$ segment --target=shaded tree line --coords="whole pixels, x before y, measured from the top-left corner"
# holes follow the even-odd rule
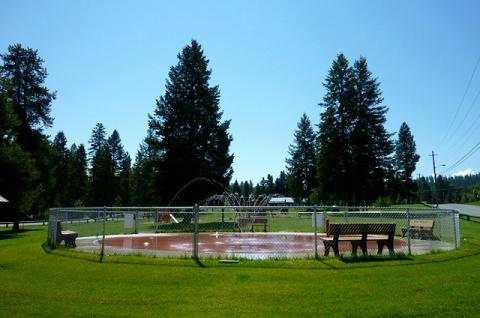
[[[92,136],[88,159],[84,144],[77,145],[73,143],[69,148],[65,134],[61,131],[51,140],[44,132],[45,128],[51,127],[53,120],[50,114],[52,103],[55,99],[55,92],[51,92],[44,84],[48,74],[43,61],[35,50],[16,44],[8,47],[7,53],[0,55],[2,62],[0,69],[0,194],[8,199],[10,203],[1,205],[1,218],[15,221],[14,230],[18,230],[18,221],[28,216],[46,218],[45,214],[49,207],[92,205],[110,205],[130,202],[130,157],[123,150],[118,132],[114,131],[110,137],[106,139],[103,125],[98,124]]]
[[[458,176],[451,176],[449,177],[441,175],[437,176],[437,181],[436,185],[432,176],[427,177],[421,176],[415,180],[418,189],[416,194],[420,201],[438,203],[440,204],[445,203],[467,203],[476,201],[480,201],[480,174],[470,174],[472,175]]]

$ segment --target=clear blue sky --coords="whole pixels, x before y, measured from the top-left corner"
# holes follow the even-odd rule
[[[46,132],[52,136],[62,129],[70,143],[86,143],[96,122],[102,122],[110,134],[115,128],[119,131],[125,148],[134,159],[139,144],[146,135],[148,113],[153,113],[156,98],[163,94],[169,67],[177,63],[177,53],[194,38],[201,43],[213,71],[211,84],[220,86],[224,118],[232,120],[230,132],[234,139],[230,148],[234,155],[234,180],[250,179],[255,183],[268,173],[276,177],[285,167],[285,158],[299,119],[304,111],[316,125],[322,110],[319,106],[325,91],[322,84],[334,58],[342,51],[352,62],[361,55],[367,58],[370,69],[380,82],[385,103],[389,108],[386,125],[389,132],[396,132],[404,120],[411,127],[421,158],[415,174],[432,175],[431,151],[438,153],[437,164],[452,165],[480,141],[480,100],[475,98],[480,91],[480,67],[474,75],[465,99],[461,102],[480,53],[480,1],[240,1],[55,1],[39,1],[3,0],[0,5],[3,17],[0,21],[0,52],[5,53],[9,44],[19,43],[38,50],[49,73],[47,86],[58,94],[51,109],[55,124]],[[480,151],[447,174],[470,169],[480,172]]]

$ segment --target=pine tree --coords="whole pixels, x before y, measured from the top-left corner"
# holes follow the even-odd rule
[[[156,175],[154,172],[153,162],[155,161],[152,154],[147,150],[149,149],[145,143],[142,143],[139,150],[137,152],[135,162],[132,169],[132,182],[131,180],[132,196],[131,200],[133,204],[139,206],[143,206],[151,204],[161,204],[159,198],[155,196],[155,190],[153,185],[155,180],[154,178]]]
[[[366,58],[362,57],[355,62],[353,68],[355,83],[354,123],[351,136],[352,160],[352,169],[354,177],[352,180],[353,190],[353,198],[352,202],[355,204],[366,204],[372,202],[379,196],[385,194],[385,182],[392,168],[392,160],[391,155],[394,149],[391,139],[392,134],[388,133],[384,126],[388,109],[383,103],[382,93],[379,87],[379,84],[368,69]]]
[[[113,187],[114,180],[112,155],[108,146],[106,144],[97,150],[92,159],[90,176],[89,199],[90,200],[89,204],[95,206],[112,206],[114,202],[115,198]]]
[[[19,231],[19,221],[21,216],[30,213],[32,206],[42,189],[38,182],[40,173],[35,166],[35,162],[29,153],[23,151],[19,144],[16,144],[17,128],[20,123],[7,96],[6,79],[0,77],[0,194],[5,197],[10,201],[10,206],[0,206],[2,214],[1,218],[7,220],[14,220],[14,224],[13,231]]]
[[[126,163],[125,160],[127,155],[124,150],[121,140],[120,135],[117,130],[114,130],[111,135],[107,140],[107,144],[110,153],[112,157],[111,159],[112,167],[112,174],[110,177],[112,180],[112,189],[113,197],[115,198],[114,202],[116,206],[122,205],[122,202],[129,201],[129,194],[122,191],[127,191],[129,180],[130,170],[131,161],[129,155]],[[123,182],[123,186],[127,188],[124,188],[119,184]],[[120,176],[123,172],[123,181]]]
[[[121,170],[125,155],[126,155],[121,141],[120,135],[117,130],[114,130],[109,138],[108,137],[107,143],[110,149],[110,151],[112,155],[112,160],[114,165],[113,170],[114,168],[114,174],[118,176]]]
[[[314,187],[315,183],[315,139],[316,137],[308,117],[304,112],[298,124],[297,129],[294,134],[294,144],[289,146],[289,152],[290,158],[286,159],[288,173],[289,175],[289,188],[293,197],[298,201],[302,201],[308,198],[311,191]]]
[[[235,180],[232,187],[232,191],[235,195],[236,194],[242,195],[241,185],[243,186],[243,182],[242,182],[240,186],[237,180]]]
[[[8,46],[8,54],[0,55],[3,60],[2,75],[10,81],[11,85],[8,91],[8,96],[12,101],[14,108],[16,114],[21,123],[18,127],[18,141],[22,148],[27,151],[32,152],[36,146],[33,142],[32,138],[32,134],[37,133],[41,133],[44,127],[49,127],[53,124],[53,119],[50,115],[51,104],[55,97],[55,93],[51,93],[44,85],[47,75],[47,71],[43,66],[44,61],[37,55],[37,51],[30,48],[24,48],[19,44]]]
[[[90,145],[89,151],[91,166],[90,170],[89,195],[89,204],[95,206],[109,206],[113,205],[116,196],[114,187],[115,179],[115,163],[114,163],[110,145],[106,138],[106,131],[102,123],[97,123],[92,132],[91,138],[89,139]]]
[[[73,144],[70,149],[70,156],[68,172],[69,172],[69,177],[70,182],[68,182],[67,201],[66,206],[72,206],[79,205],[81,206],[85,204],[87,200],[87,188],[88,184],[87,167],[87,157],[84,145],[80,144],[77,148],[76,144]]]
[[[281,171],[278,178],[276,178],[274,185],[274,192],[285,196],[287,195],[287,176],[285,172],[283,171]]]
[[[367,66],[366,59],[361,57],[351,68],[344,55],[340,54],[333,63],[324,85],[327,92],[321,105],[326,109],[321,115],[321,122],[319,126],[317,169],[319,200],[325,203],[367,204],[373,201],[379,196],[385,194],[385,181],[391,170],[391,154],[393,150],[393,145],[390,139],[391,135],[384,129],[385,115],[388,109],[382,105],[383,101],[377,80],[373,78]]]
[[[13,104],[9,101],[7,92],[9,86],[9,82],[6,78],[0,77],[0,144],[9,142],[13,142],[16,138],[16,132],[20,123],[18,118],[14,111]]]
[[[398,138],[396,142],[395,151],[395,165],[398,176],[402,183],[404,183],[404,192],[407,198],[407,201],[410,201],[410,195],[415,185],[412,181],[412,175],[416,168],[416,163],[419,161],[420,157],[416,152],[416,145],[412,134],[408,125],[404,122],[401,126],[398,134]]]
[[[107,141],[106,136],[106,130],[103,124],[98,122],[92,131],[91,139],[90,137],[89,141],[90,145],[88,155],[89,155],[89,159],[92,160],[96,152],[106,145]]]
[[[75,182],[76,180],[70,179],[69,165],[70,157],[70,153],[67,147],[67,140],[65,134],[60,130],[55,137],[53,143],[53,147],[55,150],[55,163],[56,161],[55,170],[55,206],[61,207],[62,206],[66,206],[67,202],[68,191],[70,182]]]
[[[243,182],[243,184],[242,193],[244,197],[245,198],[249,198],[250,195],[252,191],[252,182],[250,181],[247,181]]]
[[[123,155],[123,158],[121,164],[118,179],[118,195],[121,206],[127,206],[131,205],[132,201],[132,194],[131,196],[132,191],[131,168],[131,160],[130,155],[127,153]]]
[[[325,111],[321,115],[321,121],[319,126],[318,143],[317,168],[318,190],[319,195],[318,200],[323,204],[342,203],[351,201],[351,171],[350,167],[351,153],[347,142],[350,129],[350,125],[353,119],[351,115],[346,111],[352,109],[354,94],[354,79],[353,72],[346,58],[343,54],[339,54],[336,59],[332,64],[324,84],[326,93],[320,106],[324,107]]]
[[[0,67],[0,74],[2,84],[18,124],[13,127],[14,142],[11,146],[12,154],[19,156],[18,162],[24,162],[30,169],[32,163],[36,170],[30,173],[36,184],[35,191],[28,190],[31,180],[19,177],[17,181],[23,180],[24,184],[23,188],[26,192],[24,198],[29,197],[25,202],[16,202],[14,206],[18,213],[37,213],[46,211],[53,203],[55,197],[54,152],[50,141],[42,132],[44,128],[52,125],[53,119],[50,115],[51,104],[55,97],[55,93],[51,93],[44,85],[48,73],[43,66],[43,60],[37,55],[37,51],[29,48],[24,48],[19,44],[8,46],[8,53],[1,56],[3,63]],[[18,223],[14,223],[14,230],[18,230]],[[20,185],[17,190],[23,189]],[[22,197],[21,193],[16,197]],[[35,199],[31,196],[35,194]],[[27,205],[29,210],[26,210]]]
[[[199,43],[192,39],[190,46],[186,46],[178,56],[178,64],[171,67],[166,85],[166,93],[157,100],[157,106],[153,115],[149,116],[149,130],[146,142],[149,148],[149,152],[153,152],[155,172],[153,188],[163,204],[167,204],[175,198],[174,204],[193,204],[199,202],[209,195],[222,190],[218,185],[202,181],[192,183],[189,188],[174,197],[178,190],[191,181],[199,177],[211,179],[227,187],[233,172],[231,166],[233,159],[233,155],[229,154],[229,148],[232,138],[228,132],[230,121],[222,121],[222,113],[219,108],[220,92],[218,86],[209,86],[211,72],[208,68],[208,62]]]

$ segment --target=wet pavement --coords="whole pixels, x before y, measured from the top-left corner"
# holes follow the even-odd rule
[[[199,233],[199,255],[204,256],[220,256],[253,258],[258,259],[278,257],[295,258],[310,256],[314,256],[314,233],[252,233],[228,232],[226,233]],[[193,233],[153,233],[151,234],[123,235],[108,236],[105,240],[105,253],[121,254],[137,253],[164,256],[177,256],[181,255],[190,256],[193,251]],[[454,244],[438,241],[411,239],[411,254],[422,254],[437,250],[449,250],[454,248]],[[101,237],[77,238],[77,249],[88,251],[100,251]],[[395,236],[394,245],[396,252],[408,253],[408,239]],[[349,242],[341,242],[339,248],[341,253],[347,254],[351,253],[351,246]],[[369,254],[377,254],[377,243],[371,240],[368,244]],[[324,254],[323,242],[318,240],[317,251],[320,256]],[[388,255],[388,248],[383,252]],[[323,237],[326,234],[318,234]]]

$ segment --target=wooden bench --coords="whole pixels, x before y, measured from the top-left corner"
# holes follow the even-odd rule
[[[413,219],[409,221],[409,226],[406,228],[402,228],[402,234],[404,238],[408,231],[411,238],[428,239],[435,239],[433,232],[434,220],[419,219]]]
[[[57,224],[56,245],[61,245],[59,244],[63,241],[65,242],[65,246],[69,247],[74,248],[76,247],[76,243],[75,241],[78,236],[78,233],[73,231],[67,230],[62,230],[61,222],[57,222]]]
[[[252,217],[250,218],[239,218],[237,222],[238,222],[239,227],[246,226],[251,226],[251,230],[253,233],[254,229],[254,226],[264,226],[264,232],[268,231],[267,230],[268,218],[266,217]]]
[[[331,247],[336,255],[334,256],[339,256],[339,242],[351,242],[352,254],[356,255],[359,246],[362,250],[363,254],[367,255],[367,245],[368,241],[375,241],[378,247],[377,254],[382,254],[385,245],[393,255],[394,251],[394,237],[396,224],[384,223],[330,223],[326,232],[332,235],[318,238],[324,242],[325,251],[324,255],[328,257]]]

